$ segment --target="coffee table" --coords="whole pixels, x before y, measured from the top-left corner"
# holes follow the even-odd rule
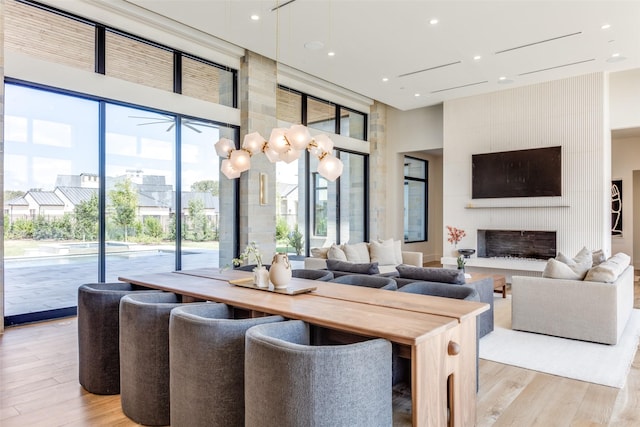
[[[466,283],[470,283],[487,278],[488,277],[492,277],[494,282],[494,291],[501,292],[503,298],[506,298],[507,289],[506,286],[506,276],[498,274],[494,274],[473,272],[474,273],[468,273],[472,277],[466,279]]]

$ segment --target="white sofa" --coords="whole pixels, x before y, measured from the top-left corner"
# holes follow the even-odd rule
[[[600,282],[586,280],[512,276],[512,329],[539,333],[561,337],[607,344],[617,344],[632,312],[634,300],[634,266],[627,265],[613,282]]]
[[[382,242],[361,243],[340,245],[334,245],[324,248],[312,248],[311,251],[312,256],[304,259],[304,267],[307,269],[327,269],[327,258],[354,263],[370,263],[377,262],[380,274],[396,272],[396,266],[402,264],[423,267],[423,252],[401,251],[401,242],[390,239]]]

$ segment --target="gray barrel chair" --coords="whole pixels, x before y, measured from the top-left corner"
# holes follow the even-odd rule
[[[124,414],[137,423],[147,425],[170,425],[169,348],[169,320],[171,310],[182,305],[178,296],[172,293],[156,293],[134,294],[123,297],[120,303],[120,350],[121,404]]]
[[[349,275],[345,275],[337,277],[329,281],[336,283],[360,286],[375,288],[386,290],[397,290],[398,288],[395,280],[389,277],[358,274],[353,274]]]
[[[89,283],[81,285],[78,289],[78,352],[79,382],[90,393],[106,395],[120,394],[119,322],[119,306],[121,298],[129,294],[141,291],[152,292],[160,292],[117,281],[113,283]]]
[[[248,328],[260,324],[283,321],[282,316],[273,316],[245,319],[232,319],[233,310],[225,304],[217,303],[197,303],[179,307],[172,310],[169,323],[170,387],[171,404],[170,409],[172,427],[244,426],[244,361],[245,333]]]
[[[299,426],[334,427],[339,426],[362,427],[392,426],[391,342],[383,339],[374,339],[347,345],[325,346],[310,346],[309,325],[299,320],[282,322],[255,326],[247,331],[245,357],[245,427],[290,427]]]
[[[325,281],[329,281],[333,279],[335,275],[331,271],[325,270],[303,269],[292,269],[292,277],[296,278],[300,278],[312,280]]]

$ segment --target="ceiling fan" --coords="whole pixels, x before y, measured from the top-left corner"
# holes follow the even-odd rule
[[[147,120],[146,122],[137,123],[137,126],[141,126],[159,124],[170,124],[166,130],[167,133],[172,130],[176,124],[176,116],[163,115],[158,117],[140,116],[128,116],[129,118]],[[182,119],[181,124],[190,129],[198,133],[202,133],[202,130],[198,129],[196,126],[204,127],[217,128],[217,126],[207,123],[200,121],[193,120],[189,119]]]

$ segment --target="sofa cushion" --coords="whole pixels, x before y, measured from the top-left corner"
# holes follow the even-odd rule
[[[583,279],[586,281],[601,282],[611,283],[617,280],[618,277],[630,263],[630,258],[627,254],[621,253],[617,253],[609,259],[590,269],[585,278]]]
[[[397,265],[396,259],[396,255],[394,251],[394,243],[392,239],[382,242],[372,241],[369,245],[370,260],[373,262],[378,262],[379,265]]]
[[[379,274],[378,262],[366,263],[356,263],[327,259],[327,269],[331,271],[337,271],[353,273],[362,274]]]
[[[359,243],[343,245],[343,249],[346,256],[346,260],[353,263],[367,263],[371,262],[369,251],[368,244],[364,242]]]
[[[343,261],[347,261],[347,258],[345,253],[341,247],[335,244],[332,244],[328,251],[327,256],[328,259],[331,259]]]
[[[311,256],[319,258],[326,259],[328,258],[328,253],[330,249],[330,247],[323,247],[321,248],[311,248],[310,253],[311,251]]]
[[[463,270],[436,268],[419,267],[404,265],[398,265],[396,268],[398,271],[401,278],[413,279],[417,280],[435,282],[455,284],[465,284],[465,279]]]

